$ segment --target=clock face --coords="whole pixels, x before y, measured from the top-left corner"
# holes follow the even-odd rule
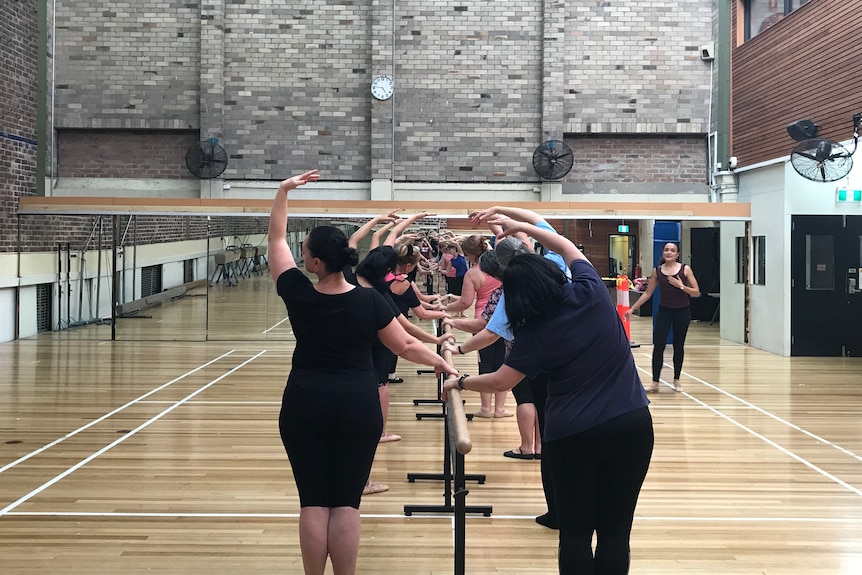
[[[371,93],[373,97],[379,100],[388,100],[394,93],[394,83],[392,79],[386,76],[378,76],[372,81],[371,88]]]

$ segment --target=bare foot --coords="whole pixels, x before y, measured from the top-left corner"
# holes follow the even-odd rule
[[[512,417],[514,414],[505,410],[501,411],[495,411],[493,417],[498,418],[503,418]]]
[[[401,436],[387,431],[380,436],[379,443],[383,443],[399,441],[401,440]]]
[[[659,392],[659,382],[653,382],[649,385],[644,385],[644,388],[645,392],[650,393],[655,393]]]
[[[682,392],[683,388],[679,380],[675,379],[674,381],[673,379],[673,386],[675,391],[678,392]]]
[[[381,493],[385,492],[389,490],[389,486],[378,482],[377,481],[369,480],[363,490],[362,494],[367,495]]]

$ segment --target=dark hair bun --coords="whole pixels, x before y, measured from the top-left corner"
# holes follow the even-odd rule
[[[345,265],[348,265],[352,267],[357,265],[359,261],[359,255],[357,251],[353,247],[347,246],[342,251],[342,256],[344,260]]]

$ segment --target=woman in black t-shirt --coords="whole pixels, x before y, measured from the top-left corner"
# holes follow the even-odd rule
[[[358,256],[341,231],[329,225],[313,229],[302,244],[305,269],[319,280],[314,284],[298,269],[286,240],[288,191],[320,178],[316,169],[281,181],[270,213],[268,251],[269,266],[278,291],[286,306],[296,342],[279,418],[280,434],[291,464],[300,500],[299,536],[305,574],[323,574],[328,557],[336,573],[354,574],[359,542],[361,494],[370,470],[383,424],[370,348],[378,338],[392,351],[412,361],[452,374],[454,370],[440,357],[404,331],[380,293],[348,284],[341,269],[357,263]]]

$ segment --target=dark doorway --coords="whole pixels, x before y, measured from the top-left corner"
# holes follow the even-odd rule
[[[862,356],[862,332],[857,325],[862,312],[862,216],[793,216],[791,239],[791,356]]]

